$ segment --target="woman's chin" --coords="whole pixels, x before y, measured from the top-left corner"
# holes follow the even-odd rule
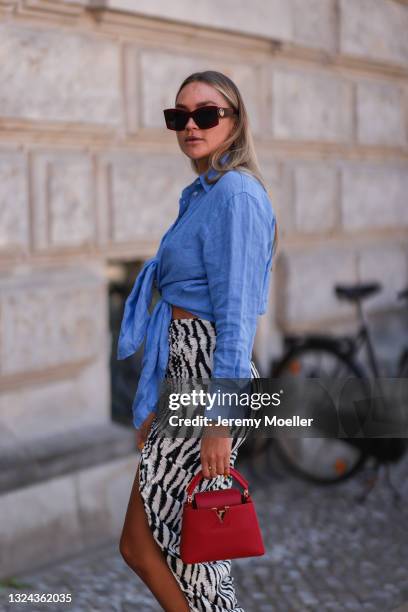
[[[198,160],[208,156],[209,154],[207,150],[202,150],[201,151],[199,147],[193,148],[195,147],[187,147],[184,151],[185,155],[189,157],[190,159],[194,160]]]

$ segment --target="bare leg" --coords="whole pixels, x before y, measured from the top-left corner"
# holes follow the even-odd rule
[[[166,561],[163,552],[155,540],[149,526],[139,488],[139,464],[138,466],[128,506],[119,546],[121,555],[127,563],[144,582],[166,612],[189,612],[190,609],[184,594]]]

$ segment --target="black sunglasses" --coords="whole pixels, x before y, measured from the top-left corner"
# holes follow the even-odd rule
[[[184,130],[190,117],[192,117],[199,129],[206,129],[214,127],[219,124],[219,118],[233,115],[238,113],[233,109],[214,106],[204,106],[191,112],[180,109],[174,108],[164,110],[165,121],[168,129],[178,131]]]

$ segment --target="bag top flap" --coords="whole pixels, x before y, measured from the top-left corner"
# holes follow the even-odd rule
[[[195,494],[194,499],[197,508],[205,508],[218,507],[228,505],[237,505],[242,503],[242,494],[240,490],[236,488],[231,488],[229,489],[199,492]]]

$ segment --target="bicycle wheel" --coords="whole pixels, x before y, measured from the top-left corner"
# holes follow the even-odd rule
[[[292,473],[310,481],[320,484],[332,484],[349,478],[361,468],[367,455],[363,448],[359,448],[359,439],[349,442],[341,438],[300,437],[298,438],[275,438],[276,451],[284,464],[289,468]],[[275,365],[272,371],[272,378],[280,378],[284,381],[291,377],[320,378],[326,377],[335,378],[352,378],[361,380],[362,389],[366,388],[363,380],[364,374],[360,367],[338,349],[333,343],[312,339],[290,349],[280,362]]]

